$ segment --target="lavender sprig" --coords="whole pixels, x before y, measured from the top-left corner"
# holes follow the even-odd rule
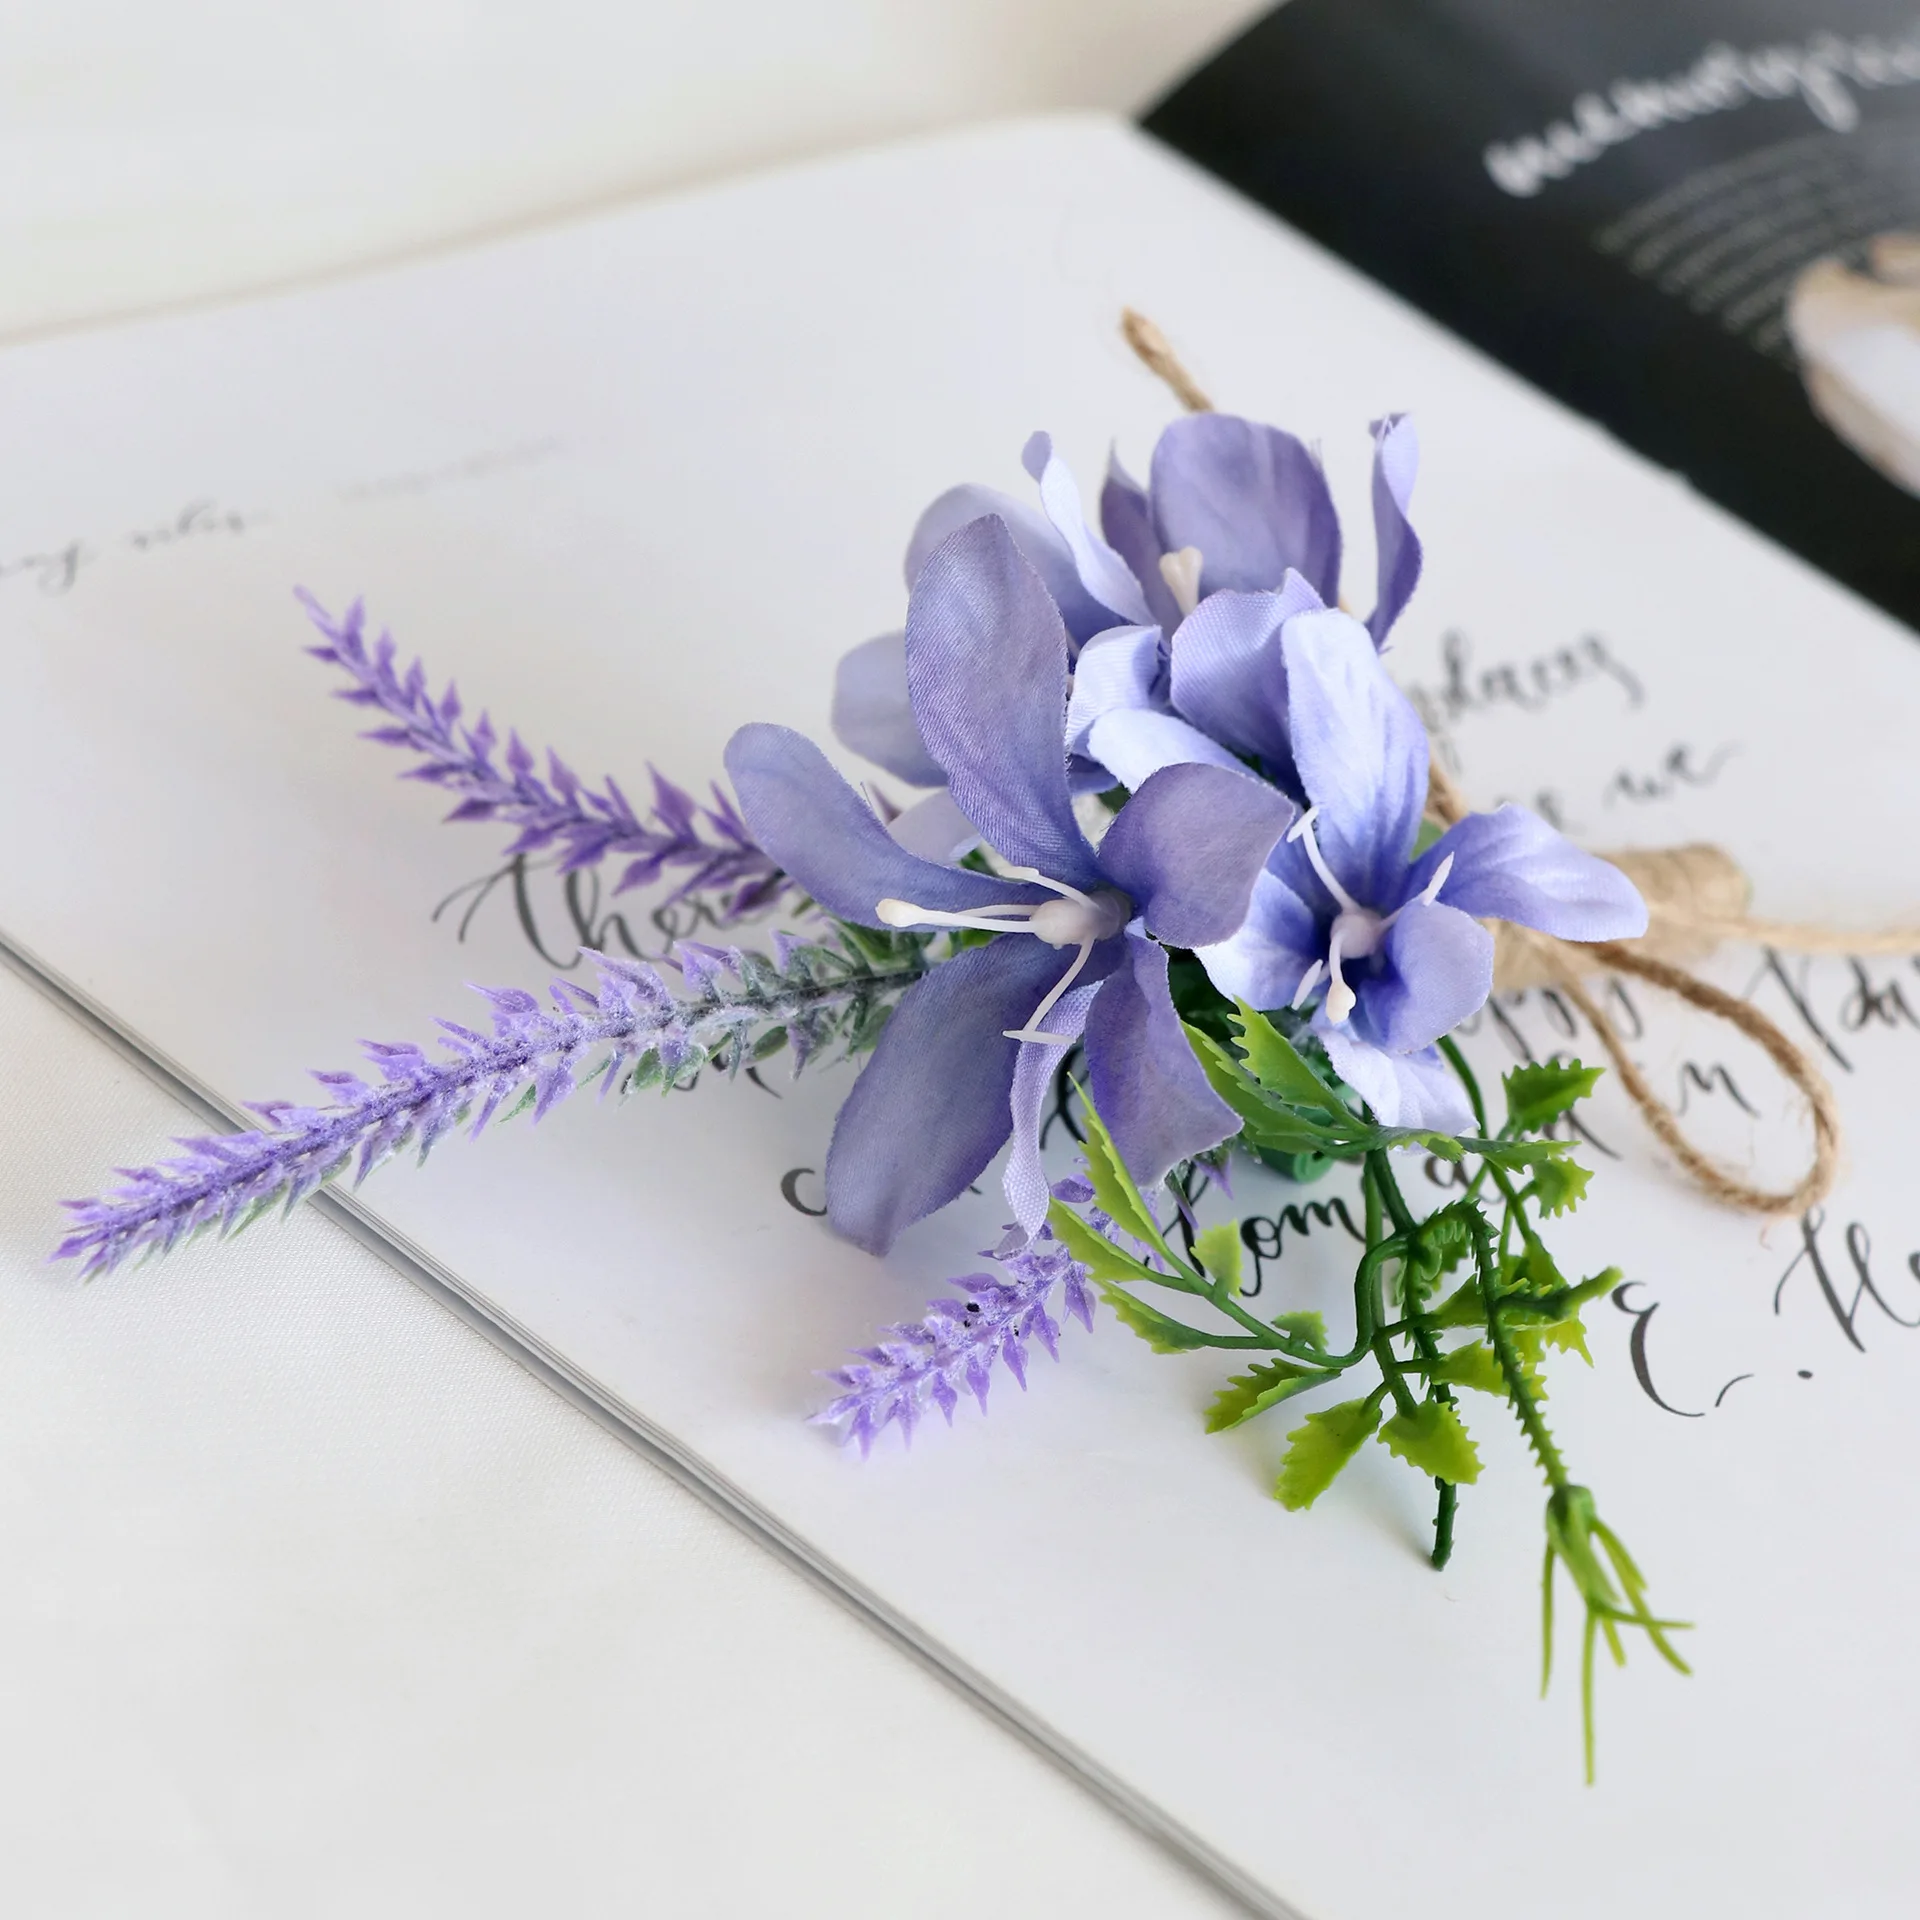
[[[589,787],[550,749],[543,780],[532,751],[511,731],[497,765],[498,736],[485,712],[471,725],[461,725],[462,704],[453,684],[436,701],[418,658],[402,673],[390,633],[367,646],[363,603],[356,600],[338,621],[304,589],[299,595],[324,644],[308,649],[313,656],[343,669],[356,682],[335,697],[380,711],[390,722],[362,736],[422,756],[404,777],[438,785],[460,796],[449,821],[500,821],[519,829],[506,854],[514,857],[559,847],[562,874],[595,865],[610,856],[628,856],[613,891],[653,884],[669,872],[686,872],[668,901],[710,895],[717,924],[735,923],[776,903],[792,883],[755,844],[727,794],[715,783],[712,805],[703,805],[650,767],[654,803],[644,821],[611,777],[600,792]]]
[[[436,1060],[415,1044],[362,1043],[380,1078],[372,1082],[351,1071],[314,1074],[333,1097],[325,1108],[284,1101],[254,1104],[267,1129],[179,1139],[184,1155],[142,1169],[120,1169],[122,1184],[100,1197],[65,1202],[75,1227],[53,1257],[79,1259],[88,1278],[142,1255],[166,1252],[203,1231],[236,1232],[279,1203],[289,1210],[317,1187],[351,1168],[354,1184],[409,1143],[424,1157],[441,1138],[470,1118],[475,1135],[493,1119],[532,1108],[536,1121],[577,1087],[599,1077],[603,1092],[686,1086],[706,1066],[734,1072],[787,1049],[796,1071],[827,1045],[858,1053],[874,1040],[896,994],[925,971],[925,942],[903,937],[878,957],[849,942],[833,947],[776,938],[775,957],[683,943],[678,951],[689,993],[676,997],[653,967],[594,953],[599,992],[556,979],[549,1010],[525,990],[480,988],[494,1015],[491,1035],[439,1020],[446,1057]]]
[[[1048,1308],[1057,1287],[1065,1310],[1091,1331],[1093,1308],[1088,1269],[1045,1229],[1016,1252],[992,1254],[1006,1278],[977,1274],[950,1283],[966,1289],[962,1297],[933,1300],[920,1320],[884,1328],[875,1345],[856,1351],[856,1363],[824,1374],[845,1391],[812,1418],[814,1423],[839,1428],[843,1442],[857,1443],[864,1458],[887,1425],[898,1425],[906,1444],[930,1403],[950,1424],[962,1393],[972,1393],[984,1414],[995,1366],[1002,1363],[1024,1391],[1028,1340],[1037,1338],[1056,1361],[1060,1328]]]

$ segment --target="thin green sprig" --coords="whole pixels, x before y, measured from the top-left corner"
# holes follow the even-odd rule
[[[1364,1394],[1312,1412],[1288,1434],[1274,1495],[1290,1511],[1311,1506],[1372,1437],[1435,1484],[1432,1564],[1444,1568],[1454,1548],[1460,1488],[1476,1483],[1482,1466],[1456,1397],[1462,1387],[1506,1401],[1548,1486],[1542,1601],[1542,1693],[1552,1678],[1555,1574],[1564,1567],[1583,1603],[1581,1700],[1586,1779],[1594,1780],[1594,1663],[1599,1641],[1624,1665],[1623,1629],[1639,1629],[1676,1671],[1690,1671],[1668,1637],[1688,1624],[1654,1614],[1638,1564],[1599,1516],[1592,1491],[1573,1481],[1544,1415],[1546,1352],[1569,1349],[1589,1361],[1580,1311],[1620,1283],[1617,1268],[1574,1283],[1559,1272],[1538,1225],[1578,1206],[1590,1176],[1546,1130],[1591,1091],[1602,1070],[1555,1062],[1525,1064],[1504,1076],[1505,1117],[1496,1132],[1471,1067],[1451,1039],[1439,1043],[1468,1096],[1477,1132],[1462,1136],[1376,1124],[1267,1017],[1242,1003],[1224,1020],[1234,1045],[1190,1025],[1187,1035],[1213,1087],[1243,1123],[1239,1143],[1262,1155],[1358,1164],[1366,1242],[1354,1269],[1352,1343],[1335,1352],[1318,1313],[1255,1314],[1241,1298],[1242,1238],[1232,1222],[1193,1232],[1181,1252],[1129,1174],[1083,1088],[1093,1220],[1056,1200],[1050,1221],[1123,1323],[1160,1353],[1232,1350],[1256,1357],[1214,1397],[1207,1428],[1222,1432],[1367,1367],[1378,1376]],[[1477,1162],[1455,1200],[1420,1218],[1413,1213],[1389,1157],[1397,1147],[1415,1147],[1450,1163]]]

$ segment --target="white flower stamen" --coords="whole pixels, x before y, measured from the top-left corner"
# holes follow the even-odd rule
[[[1072,1037],[1039,1030],[1041,1022],[1082,972],[1095,945],[1119,932],[1132,915],[1132,903],[1118,891],[1106,890],[1090,895],[1029,868],[1008,868],[1006,877],[1043,886],[1060,897],[1039,903],[990,903],[971,913],[952,913],[889,897],[877,902],[876,916],[882,925],[901,929],[923,926],[978,930],[996,933],[1030,933],[1055,949],[1074,945],[1078,950],[1068,969],[1036,1008],[1023,1028],[1004,1031],[1004,1038],[1065,1047]]]
[[[1301,843],[1316,874],[1345,912],[1363,911],[1333,873],[1317,843],[1313,827],[1320,810],[1316,803],[1299,816],[1287,830],[1286,841]]]
[[[1440,863],[1428,883],[1417,897],[1418,904],[1434,904],[1451,873],[1456,855],[1450,852]]]
[[[1182,617],[1190,615],[1199,603],[1203,556],[1198,547],[1188,546],[1161,556],[1158,564],[1161,575]]]
[[[1357,996],[1343,975],[1343,963],[1367,958],[1379,950],[1388,930],[1410,905],[1433,905],[1452,872],[1455,855],[1448,853],[1419,894],[1385,916],[1360,905],[1336,878],[1317,843],[1313,825],[1319,809],[1316,804],[1300,816],[1288,831],[1287,840],[1301,843],[1317,876],[1340,906],[1329,931],[1328,954],[1324,967],[1328,981],[1323,1008],[1331,1025],[1340,1026],[1348,1020],[1357,1002]],[[1318,985],[1324,966],[1317,960],[1303,975],[1291,1004],[1297,1009]]]

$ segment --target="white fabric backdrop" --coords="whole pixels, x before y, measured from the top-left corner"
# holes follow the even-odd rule
[[[58,1195],[95,1190],[105,1167],[152,1157],[184,1113],[10,975],[0,972],[0,1541],[0,1908],[24,1916],[714,1915],[1223,1914],[1224,1904],[1050,1768],[355,1245],[311,1217],[86,1288],[44,1266]],[[684,179],[1000,111],[1051,105],[1133,106],[1260,7],[1245,0],[852,0],[628,1],[335,0],[329,7],[70,0],[60,9],[0,7],[0,336],[264,286]]]

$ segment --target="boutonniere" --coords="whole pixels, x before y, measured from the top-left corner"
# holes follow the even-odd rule
[[[1489,1417],[1517,1420],[1545,1482],[1544,1612],[1550,1662],[1556,1590],[1577,1600],[1589,1777],[1595,1656],[1637,1634],[1686,1671],[1637,1565],[1563,1455],[1545,1416],[1547,1368],[1587,1352],[1580,1314],[1623,1276],[1564,1270],[1550,1241],[1588,1188],[1565,1123],[1603,1070],[1570,1058],[1523,1065],[1484,1089],[1452,1036],[1496,988],[1496,939],[1570,986],[1652,1122],[1678,1134],[1577,982],[1594,965],[1628,967],[1745,1026],[1762,1018],[1632,943],[1649,933],[1648,907],[1628,874],[1515,805],[1473,813],[1432,760],[1426,729],[1381,657],[1422,570],[1410,509],[1418,451],[1408,418],[1373,425],[1374,580],[1365,618],[1342,601],[1342,529],[1317,455],[1282,429],[1213,411],[1154,330],[1129,315],[1128,338],[1190,408],[1161,434],[1143,483],[1112,464],[1093,510],[1045,434],[1025,447],[1026,495],[959,486],[932,503],[911,536],[904,629],[849,652],[833,690],[839,743],[919,795],[906,806],[850,784],[816,743],[745,714],[707,803],[655,774],[647,808],[473,719],[364,626],[310,604],[322,659],[349,676],[345,694],[456,803],[451,818],[511,829],[511,851],[697,906],[726,945],[681,941],[659,966],[595,953],[596,984],[490,990],[484,1027],[442,1020],[438,1046],[368,1045],[372,1074],[321,1073],[324,1103],[265,1102],[257,1131],[196,1139],[73,1212],[61,1252],[93,1274],[294,1204],[318,1186],[530,1108],[535,1119],[582,1085],[624,1095],[752,1071],[784,1054],[795,1071],[843,1070],[846,1089],[825,1161],[826,1220],[852,1247],[875,1251],[977,1185],[1003,1151],[1004,1229],[977,1272],[852,1356],[816,1419],[864,1450],[990,1389],[1103,1303],[1126,1332],[1216,1378],[1209,1428],[1270,1425],[1279,1505],[1309,1508],[1367,1444],[1380,1444],[1434,1488],[1433,1564],[1455,1552],[1460,1495],[1482,1472],[1472,1428]],[[1219,1215],[1240,1170],[1308,1181],[1341,1164],[1358,1172],[1351,1306],[1331,1327],[1319,1311],[1248,1304],[1243,1222]],[[1820,1078],[1776,1031],[1761,1038],[1814,1103],[1817,1161],[1792,1195],[1758,1195],[1696,1154],[1682,1162],[1736,1205],[1796,1207],[1831,1180],[1837,1128]],[[1453,1172],[1444,1204],[1417,1204],[1401,1180],[1407,1155],[1432,1156]],[[1081,1147],[1078,1166],[1042,1165],[1045,1119],[1062,1117]]]

